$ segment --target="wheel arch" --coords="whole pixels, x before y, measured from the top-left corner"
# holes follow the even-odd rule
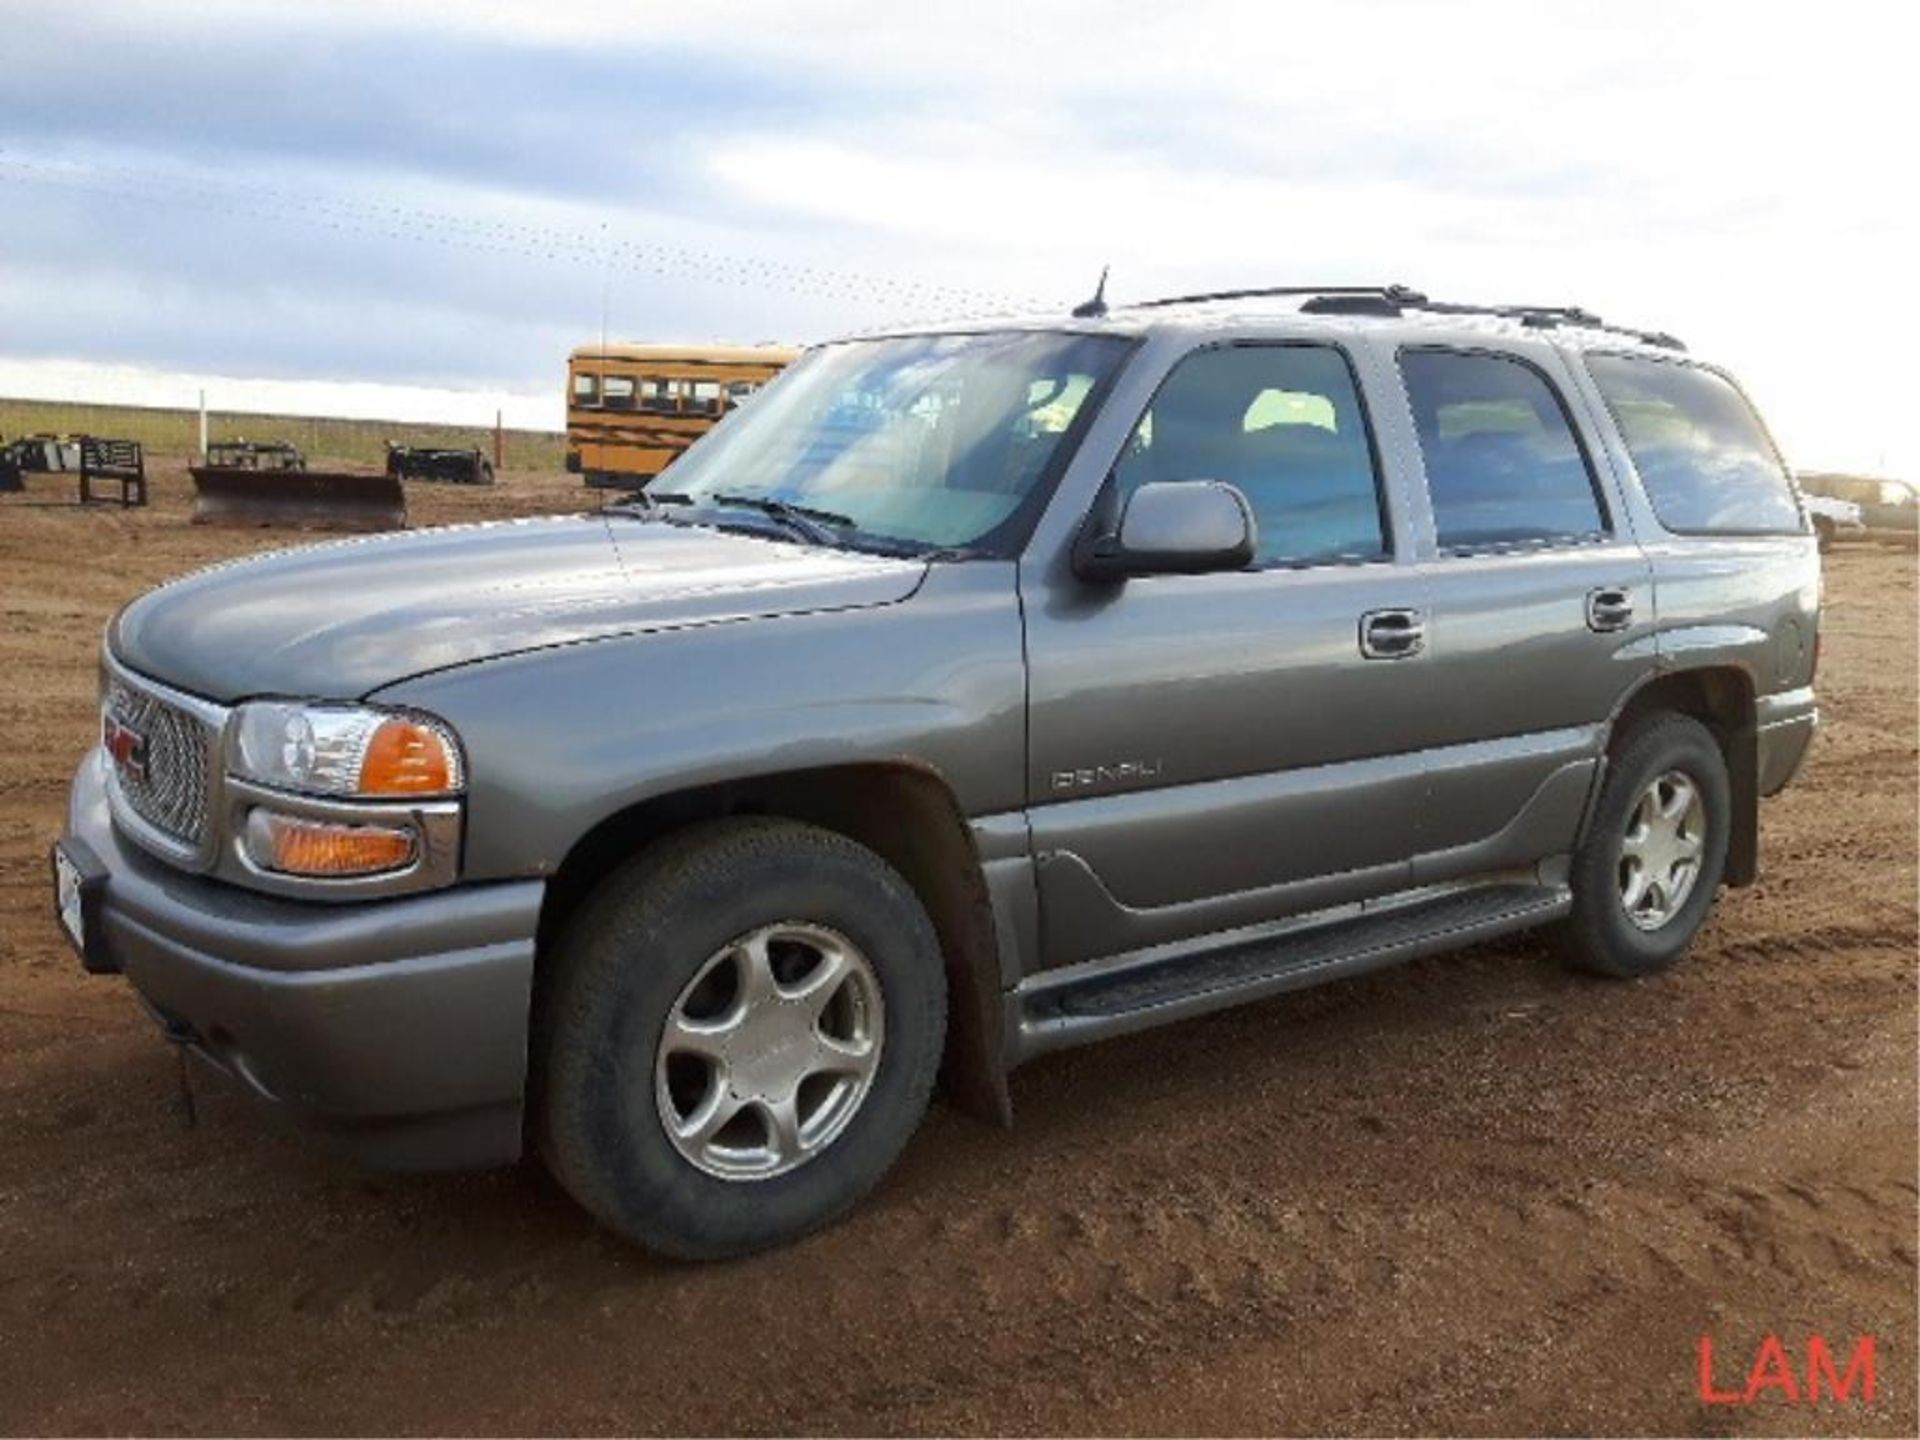
[[[865,845],[900,872],[925,907],[940,942],[949,987],[949,1023],[941,1076],[951,1100],[970,1114],[1004,1124],[1012,1118],[1002,1037],[998,947],[991,902],[971,829],[945,780],[927,766],[906,762],[872,762],[759,775],[651,796],[603,819],[574,844],[550,878],[539,924],[535,979],[536,995],[543,981],[543,960],[573,910],[615,866],[650,845],[696,822],[738,816],[772,815],[815,825]]]
[[[1698,721],[1714,736],[1726,761],[1734,805],[1723,883],[1735,887],[1750,885],[1757,878],[1759,845],[1759,799],[1755,685],[1749,670],[1737,664],[1716,664],[1674,669],[1651,676],[1627,695],[1609,723],[1607,754],[1615,753],[1624,739],[1648,719],[1661,714],[1680,713]]]

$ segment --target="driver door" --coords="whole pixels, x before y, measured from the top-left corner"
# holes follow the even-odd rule
[[[1334,344],[1277,342],[1198,349],[1177,363],[1141,418],[1109,481],[1115,509],[1146,481],[1213,479],[1233,483],[1247,496],[1259,527],[1254,567],[1230,573],[1155,576],[1096,586],[1066,575],[1025,593],[1029,672],[1029,801],[1048,966],[1112,956],[1389,892],[1409,885],[1423,792],[1415,724],[1428,674],[1419,575],[1395,547],[1374,441],[1351,357]]]

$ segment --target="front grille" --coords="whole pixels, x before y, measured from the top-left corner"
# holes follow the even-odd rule
[[[114,762],[116,786],[127,806],[141,819],[170,838],[197,849],[205,842],[208,822],[208,776],[211,739],[207,727],[200,719],[120,676],[112,674],[106,681],[104,703],[106,714],[144,739],[143,766]]]

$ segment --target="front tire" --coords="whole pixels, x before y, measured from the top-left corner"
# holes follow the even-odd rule
[[[539,1043],[545,1055],[534,1110],[541,1150],[563,1186],[613,1230],[659,1253],[690,1259],[723,1258],[784,1244],[828,1223],[855,1204],[891,1167],[924,1114],[944,1045],[946,990],[940,951],[931,923],[909,885],[879,857],[845,837],[789,820],[755,818],[704,823],[656,845],[612,872],[574,914],[555,950],[539,1003]]]
[[[1572,871],[1573,909],[1558,931],[1558,950],[1571,967],[1614,978],[1640,978],[1666,969],[1683,954],[1710,910],[1724,870],[1731,830],[1732,793],[1724,756],[1712,733],[1692,718],[1670,714],[1647,721],[1624,736],[1613,757],[1587,839],[1575,854]]]

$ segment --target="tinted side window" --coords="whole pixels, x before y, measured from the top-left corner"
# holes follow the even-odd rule
[[[1517,359],[1476,353],[1418,350],[1402,353],[1401,364],[1422,450],[1440,546],[1454,548],[1591,538],[1606,530],[1589,468],[1559,397],[1538,370]]]
[[[1670,530],[1689,532],[1799,532],[1802,523],[1787,475],[1751,408],[1733,384],[1711,371],[1680,363],[1596,354],[1587,357],[1588,368],[1609,406],[1658,518]]]
[[[1213,478],[1236,485],[1250,501],[1258,525],[1257,564],[1298,564],[1379,557],[1387,550],[1377,483],[1365,419],[1350,368],[1341,352],[1322,345],[1266,345],[1210,349],[1189,356],[1175,368],[1140,421],[1115,471],[1121,501],[1142,483]]]

